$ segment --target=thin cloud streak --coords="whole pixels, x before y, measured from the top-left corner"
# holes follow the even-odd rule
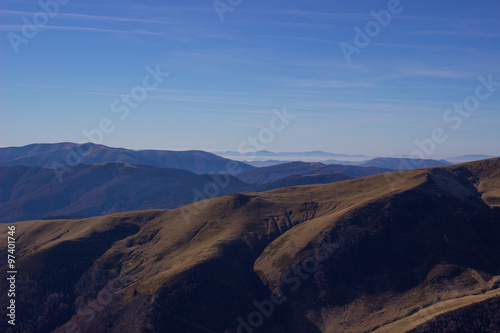
[[[57,14],[57,18],[68,18],[72,19],[93,20],[113,22],[133,22],[144,23],[161,24],[176,25],[181,23],[176,22],[172,22],[159,20],[143,19],[127,17],[104,16],[84,14],[66,13],[61,12]],[[0,14],[7,14],[19,16],[27,16],[32,15],[36,12],[21,11],[9,10],[0,11]]]
[[[410,33],[421,35],[451,35],[466,36],[477,37],[492,38],[496,38],[500,37],[500,34],[493,33],[477,32],[472,31],[442,30],[432,30],[428,31],[423,31],[407,32]]]
[[[82,31],[95,32],[114,33],[133,34],[156,35],[165,35],[161,32],[154,32],[146,30],[140,29],[142,30],[122,30],[118,29],[96,28],[91,27],[69,26],[62,26],[47,25],[43,26],[39,26],[38,29],[59,30]],[[21,31],[24,25],[0,25],[0,31]]]

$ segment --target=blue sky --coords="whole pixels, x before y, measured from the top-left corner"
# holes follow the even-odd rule
[[[225,11],[222,22],[211,1],[72,1],[59,5],[53,16],[35,15],[43,11],[37,1],[3,0],[0,6],[0,146],[18,146],[36,142],[87,141],[81,131],[96,129],[103,118],[111,120],[115,130],[102,136],[102,144],[116,147],[170,149],[234,150],[251,135],[256,135],[269,124],[274,109],[286,109],[296,117],[264,147],[272,151],[297,151],[320,150],[338,153],[386,156],[409,153],[419,148],[414,141],[430,139],[433,129],[442,128],[448,140],[435,144],[435,151],[427,157],[438,158],[474,153],[500,156],[500,87],[495,89],[457,129],[443,119],[446,110],[474,94],[480,76],[500,83],[500,2],[495,0],[479,1],[401,1],[389,24],[374,32],[369,44],[347,62],[339,43],[354,45],[355,27],[364,30],[373,17],[370,13],[388,9],[389,1],[289,0],[285,1],[233,0],[232,11]],[[122,120],[111,109],[112,102],[141,84],[149,68],[158,66],[170,75]],[[18,46],[17,54],[11,42],[13,34],[22,37],[24,21],[33,22],[34,14],[40,21],[37,34]]]

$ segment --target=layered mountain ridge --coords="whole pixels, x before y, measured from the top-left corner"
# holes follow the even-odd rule
[[[21,166],[9,167],[0,167],[0,223],[14,222],[32,219],[50,218],[89,217],[125,211],[156,208],[161,209],[176,208],[200,200],[222,195],[239,192],[259,192],[282,187],[313,184],[321,184],[347,180],[352,178],[341,174],[294,175],[263,184],[248,184],[229,174],[198,175],[186,170],[162,168],[142,165],[132,165],[120,162],[109,162],[98,164],[74,164],[61,182],[58,176],[58,171],[54,168]]]
[[[188,151],[146,150],[134,150],[108,147],[103,145],[90,143],[79,144],[71,143],[58,143],[56,144],[33,144],[21,147],[12,147],[0,148],[0,166],[36,166],[60,168],[64,166],[80,163],[89,164],[96,164],[108,162],[121,162],[138,165],[145,165],[164,168],[174,168],[187,170],[197,174],[202,174],[218,172],[233,173],[233,169],[242,172],[255,168],[242,162],[234,161],[203,151],[196,150]]]
[[[15,224],[18,233],[19,289],[26,296],[19,306],[30,311],[19,315],[20,329],[64,332],[71,328],[87,332],[119,332],[124,330],[138,332],[367,332],[380,329],[440,302],[488,292],[494,297],[500,280],[500,158],[453,166],[396,172],[398,181],[388,184],[387,173],[330,184],[290,187],[259,193],[233,194],[196,203],[176,209],[129,212],[78,220],[31,221]],[[95,304],[108,284],[118,277],[127,281],[113,291],[105,304]],[[408,325],[400,328],[400,332],[416,328]],[[186,220],[186,211],[194,213]]]

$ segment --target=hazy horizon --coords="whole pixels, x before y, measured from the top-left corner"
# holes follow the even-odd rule
[[[408,154],[396,154],[388,156],[382,155],[368,155],[353,153],[340,153],[332,151],[320,151],[316,150],[296,151],[271,151],[266,149],[253,152],[241,153],[236,150],[207,150],[206,152],[212,153],[217,155],[240,161],[248,160],[247,155],[254,156],[249,160],[256,161],[273,160],[273,156],[258,155],[258,153],[266,152],[272,154],[295,154],[320,153],[335,155],[339,155],[337,157],[323,158],[324,160],[337,159],[340,161],[346,161],[350,160],[354,162],[358,162],[380,157],[383,158],[416,158],[415,156],[411,156]],[[466,156],[485,156],[488,158],[497,157],[499,156],[476,153],[469,153],[471,154],[453,155],[442,157],[435,154],[435,156],[430,156],[428,159],[440,160],[453,159]],[[131,148],[124,146],[107,146],[111,148],[126,149],[135,151],[148,150],[177,151],[186,151],[201,150],[199,149],[187,149],[151,148]],[[80,144],[91,143],[89,142],[76,143],[67,141],[69,142],[34,142],[27,145],[52,144],[69,143]],[[18,148],[28,146],[26,145],[21,145],[17,146],[0,146],[0,148]],[[292,161],[293,156],[291,156],[287,159],[281,157],[277,160],[288,161]],[[320,161],[312,156],[309,161]],[[344,159],[341,158],[343,155]]]

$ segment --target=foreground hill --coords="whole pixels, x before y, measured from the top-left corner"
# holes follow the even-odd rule
[[[87,217],[134,210],[157,208],[161,209],[176,208],[199,200],[231,193],[261,191],[297,185],[322,184],[346,180],[352,178],[339,174],[329,174],[287,177],[278,181],[259,185],[247,184],[232,176],[226,175],[198,175],[185,170],[160,168],[141,165],[132,165],[124,163],[109,162],[100,164],[81,164],[73,166],[62,182],[60,182],[53,168],[20,166],[10,167],[0,167],[0,223],[55,217]]]
[[[500,331],[500,314],[497,307],[500,306],[500,289],[493,286],[495,289],[471,295],[438,301],[431,305],[416,312],[409,316],[376,329],[373,333],[426,332],[488,332],[495,333]],[[479,281],[481,276],[477,276]]]
[[[294,175],[305,175],[320,174],[339,173],[354,178],[394,171],[395,170],[373,167],[365,167],[349,165],[334,165],[336,164],[326,165],[321,163],[292,162],[260,168],[238,174],[237,177],[244,182],[255,184],[261,184],[274,181]]]
[[[82,163],[88,164],[108,162],[123,162],[131,164],[146,165],[167,168],[174,168],[187,170],[199,174],[218,172],[231,172],[234,168],[241,172],[254,169],[255,168],[242,162],[232,161],[207,152],[199,151],[135,150],[109,147],[90,143],[83,144],[67,143],[59,143],[55,144],[34,144],[22,147],[14,147],[0,148],[0,166],[15,166],[19,165],[30,166],[40,166],[49,167]]]
[[[488,292],[500,287],[500,158],[463,165],[398,172],[397,181],[388,186],[387,175],[378,175],[331,184],[291,187],[261,193],[235,194],[208,200],[172,210],[154,210],[122,213],[79,220],[33,221],[17,223],[18,289],[23,296],[18,298],[18,329],[22,331],[142,332],[370,332],[407,317],[440,302]],[[7,289],[6,280],[0,280],[0,288]],[[6,295],[2,293],[0,301],[5,305]]]
[[[484,332],[493,333],[500,332],[500,297],[495,297],[485,301],[463,307],[457,310],[451,311],[435,318],[411,331],[411,333],[453,332]]]

